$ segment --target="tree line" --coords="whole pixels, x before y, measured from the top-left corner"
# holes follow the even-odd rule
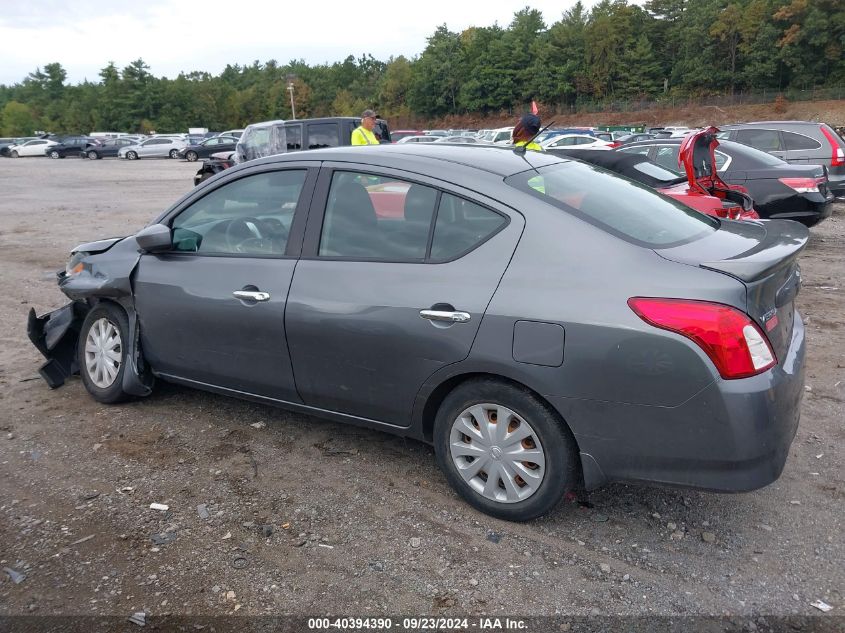
[[[624,0],[602,0],[588,10],[579,2],[548,26],[539,11],[527,7],[517,12],[508,26],[471,27],[459,33],[442,24],[428,39],[426,48],[411,60],[399,55],[382,62],[367,54],[340,62],[310,65],[299,59],[283,65],[274,60],[227,66],[219,76],[203,72],[182,73],[175,78],[155,77],[141,58],[120,69],[112,61],[99,72],[99,80],[69,86],[61,63],[49,63],[12,86],[0,85],[0,131],[7,136],[31,134],[34,130],[85,132],[96,130],[143,131],[183,131],[192,126],[220,130],[263,120],[291,117],[289,82],[293,83],[296,117],[355,115],[372,106],[385,117],[406,123],[455,114],[487,114],[524,109],[533,99],[550,109],[576,108],[580,103],[625,99],[664,99],[731,93],[738,90],[781,90],[845,84],[845,3],[840,0],[649,0],[639,7]]]

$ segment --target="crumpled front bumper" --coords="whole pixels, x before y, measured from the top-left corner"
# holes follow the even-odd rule
[[[31,341],[48,361],[39,368],[39,373],[53,390],[63,385],[67,378],[79,372],[76,348],[81,327],[87,308],[84,303],[72,302],[63,307],[41,316],[37,316],[35,310],[31,309],[28,316],[27,332]]]

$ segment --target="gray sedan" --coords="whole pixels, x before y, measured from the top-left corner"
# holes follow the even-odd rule
[[[779,477],[797,428],[804,376],[804,327],[794,305],[800,282],[797,257],[809,238],[806,227],[787,221],[734,222],[702,215],[636,183],[573,160],[508,148],[434,145],[337,148],[273,156],[226,170],[194,189],[133,236],[83,244],[74,249],[58,286],[73,302],[43,317],[30,312],[29,337],[48,360],[40,372],[53,388],[78,371],[87,390],[99,402],[112,403],[150,394],[156,380],[168,381],[398,434],[433,444],[438,463],[457,493],[478,509],[506,520],[528,520],[550,511],[568,490],[596,488],[610,481],[635,480],[726,491],[752,490]]]

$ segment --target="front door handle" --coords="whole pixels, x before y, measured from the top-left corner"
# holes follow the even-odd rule
[[[232,293],[234,297],[241,300],[262,302],[270,300],[270,294],[266,292],[256,291],[237,290]]]
[[[471,317],[470,313],[458,311],[424,310],[421,310],[419,314],[421,318],[433,321],[456,323],[464,323],[470,321]]]

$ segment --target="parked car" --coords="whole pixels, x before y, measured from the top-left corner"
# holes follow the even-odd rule
[[[117,157],[120,149],[126,147],[138,144],[140,141],[127,136],[110,138],[104,138],[102,142],[98,145],[89,147],[84,151],[84,156],[92,160],[100,159],[108,157]]]
[[[78,367],[84,386],[97,401],[111,403],[151,393],[156,378],[430,442],[447,480],[474,508],[506,520],[527,520],[550,511],[567,491],[630,479],[721,491],[752,490],[779,477],[797,429],[804,386],[805,331],[794,301],[800,286],[797,258],[809,239],[806,227],[787,221],[733,222],[702,215],[641,185],[583,163],[541,153],[520,154],[504,148],[428,145],[409,150],[397,145],[287,153],[236,166],[183,197],[135,235],[78,245],[57,282],[72,303],[41,317],[30,311],[29,338],[48,360],[40,375],[57,387]]]
[[[568,149],[547,150],[553,153],[573,157],[610,170],[649,186],[703,213],[723,218],[739,220],[759,219],[759,215],[754,211],[753,200],[743,185],[725,183],[719,176],[716,170],[715,150],[719,143],[715,136],[717,128],[709,128],[705,131],[687,136],[679,147],[679,161],[684,166],[685,174],[680,177],[677,172],[668,170],[642,155],[619,152],[596,152],[592,150]]]
[[[553,137],[568,134],[575,134],[595,137],[595,132],[588,128],[551,128],[542,132],[535,138],[535,142],[542,145],[543,142]]]
[[[436,142],[440,139],[447,138],[447,137],[431,135],[419,135],[415,136],[406,136],[399,139],[396,143],[400,144],[417,143],[432,143]]]
[[[178,137],[160,136],[154,136],[134,145],[120,147],[117,154],[119,158],[124,158],[130,160],[135,160],[140,158],[161,157],[178,158],[179,150],[183,149],[186,145],[185,141]]]
[[[13,158],[23,157],[46,156],[46,150],[56,144],[56,142],[48,139],[37,138],[39,139],[28,140],[21,144],[8,146],[9,156]]]
[[[563,134],[550,137],[539,144],[544,148],[549,149],[555,148],[576,147],[580,149],[586,149],[607,150],[611,149],[613,144],[609,142],[590,135],[578,134]]]
[[[360,125],[362,119],[354,117],[329,117],[286,121],[281,120],[257,123],[247,127],[236,146],[233,160],[223,159],[210,159],[205,161],[194,177],[195,184],[203,181],[235,164],[258,158],[286,152],[350,145],[353,130]],[[381,143],[391,143],[391,134],[386,120],[378,118],[374,132]]]
[[[15,145],[21,145],[27,141],[35,139],[37,137],[18,137],[16,138],[0,138],[0,156],[9,157],[10,155],[10,148]]]
[[[206,158],[217,152],[234,151],[239,138],[231,137],[220,136],[207,139],[197,144],[187,146],[179,151],[179,157],[183,158],[192,163],[200,158]]]
[[[824,167],[819,165],[789,164],[778,158],[749,146],[723,140],[715,151],[716,168],[725,183],[743,185],[754,200],[754,207],[761,218],[793,219],[811,227],[832,214],[834,196],[830,190]],[[642,154],[664,167],[679,174],[685,171],[679,164],[679,151],[682,143],[682,139],[654,139],[625,145],[616,151]]]
[[[615,142],[621,145],[633,142],[643,141],[653,139],[655,135],[650,133],[632,133],[634,134],[623,135],[616,138]]]
[[[801,121],[766,121],[722,126],[720,138],[744,144],[769,153],[791,164],[811,164],[822,165],[827,168],[831,192],[838,198],[845,197],[845,141],[831,127],[824,123]]]
[[[216,135],[219,136],[225,136],[230,137],[228,136],[234,137],[239,139],[243,133],[245,129],[233,129],[231,130],[227,130]]]
[[[422,131],[418,130],[397,130],[395,131],[391,131],[391,139],[394,143],[398,142],[403,138],[411,136],[420,136],[424,135]]]
[[[100,141],[96,138],[83,136],[68,136],[54,139],[57,143],[48,148],[46,154],[53,159],[62,159],[68,156],[72,156],[76,157],[85,156],[88,148],[99,145]]]

